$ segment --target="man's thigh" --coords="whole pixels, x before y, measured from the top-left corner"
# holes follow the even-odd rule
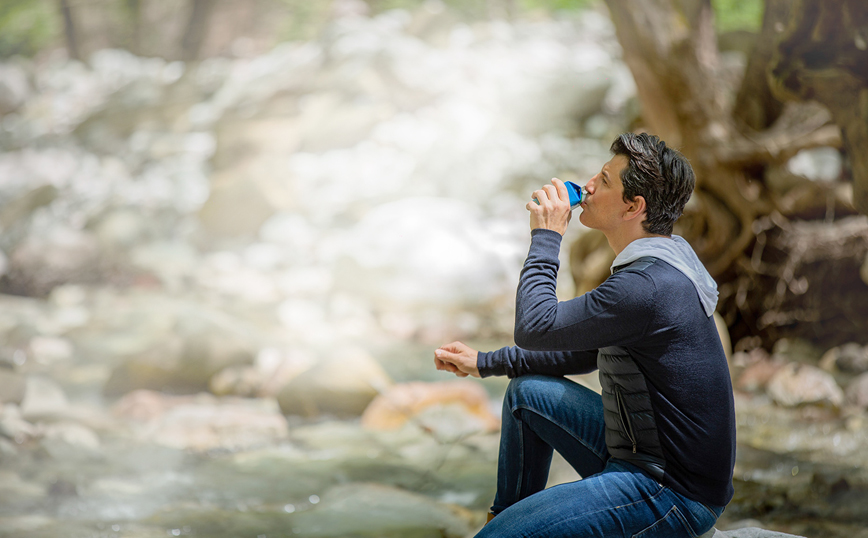
[[[565,378],[532,375],[513,379],[507,391],[504,411],[516,415],[563,456],[584,476],[600,472],[609,456],[605,441],[604,409],[601,396],[588,388]],[[581,464],[581,460],[587,460],[591,454],[595,456],[590,464]],[[582,449],[576,450],[575,442],[591,453],[586,455]]]
[[[685,499],[669,489],[662,486],[632,465],[616,460],[610,460],[603,472],[578,481],[553,487],[535,494],[511,506],[498,515],[476,537],[557,538],[623,537],[652,538],[695,537],[713,526],[716,516],[702,505]]]

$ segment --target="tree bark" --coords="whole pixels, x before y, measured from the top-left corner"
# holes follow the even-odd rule
[[[186,61],[193,61],[198,59],[201,47],[207,35],[208,26],[214,5],[217,0],[191,0],[190,4],[191,6],[190,16],[181,43],[182,59]]]
[[[77,32],[70,4],[68,0],[60,0],[59,5],[64,24],[64,32],[68,54],[71,59],[81,60],[81,56],[78,44],[78,39]]]
[[[799,0],[794,3],[789,21],[782,35],[770,67],[774,91],[784,98],[819,101],[829,109],[835,122],[841,129],[844,146],[852,164],[854,195],[854,204],[861,213],[868,214],[868,145],[868,7],[863,0]]]
[[[768,348],[777,337],[802,334],[815,340],[841,338],[868,342],[868,331],[842,320],[868,317],[868,285],[858,274],[868,252],[868,220],[855,225],[833,220],[855,213],[839,194],[807,180],[787,192],[769,186],[770,173],[786,174],[786,162],[803,149],[825,146],[842,147],[852,164],[855,206],[868,215],[868,151],[858,149],[868,147],[868,8],[859,0],[767,0],[762,31],[749,58],[740,89],[733,95],[722,82],[711,0],[606,0],[623,52],[623,58],[633,74],[643,111],[644,128],[678,149],[691,161],[697,176],[696,190],[675,230],[689,240],[721,288],[719,309],[730,327],[734,341],[743,336],[759,336]],[[593,286],[592,278],[606,278],[600,269],[599,242],[591,237],[578,241],[571,255],[573,275],[580,292]],[[825,219],[819,223],[801,224],[803,218]]]

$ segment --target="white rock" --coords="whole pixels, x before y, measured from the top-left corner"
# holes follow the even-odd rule
[[[67,459],[72,455],[77,456],[97,456],[101,445],[99,438],[95,432],[80,424],[69,422],[52,423],[46,426],[40,443],[53,458],[60,460]]]
[[[98,245],[94,236],[87,232],[59,224],[52,227],[44,233],[30,236],[17,246],[11,256],[11,265],[15,271],[27,276],[38,289],[50,287],[73,278],[81,278],[95,270],[98,259]]]
[[[142,212],[129,209],[122,209],[113,211],[102,217],[94,230],[102,246],[110,248],[127,247],[131,246],[145,236],[149,224]]]
[[[332,356],[296,377],[281,389],[277,397],[282,412],[287,415],[298,415],[312,417],[327,414],[343,417],[358,417],[377,394],[385,390],[392,384],[392,380],[375,359],[363,350],[351,348],[334,350]]]
[[[292,522],[300,534],[313,534],[325,536],[347,536],[357,532],[375,536],[384,535],[395,536],[419,533],[421,529],[429,529],[438,536],[446,538],[464,538],[471,530],[467,520],[459,516],[460,512],[454,508],[437,502],[426,496],[393,487],[376,484],[348,484],[335,487],[323,493],[321,500],[314,509],[298,513]]]
[[[831,375],[816,367],[804,364],[790,363],[776,372],[770,381],[767,390],[770,396],[778,403],[785,406],[796,406],[802,404],[812,404],[827,403],[839,408],[844,402],[844,394]]]
[[[273,400],[227,400],[219,402],[210,403],[206,401],[178,405],[169,409],[166,413],[151,423],[143,430],[145,438],[166,446],[200,451],[219,448],[235,450],[250,449],[258,446],[269,445],[285,440],[288,435],[287,424]]]
[[[39,428],[22,418],[19,408],[13,404],[7,404],[3,406],[3,411],[0,415],[0,436],[4,436],[19,444],[36,437],[40,432]]]
[[[59,384],[50,378],[42,375],[32,375],[27,378],[24,398],[21,404],[21,415],[28,420],[36,420],[44,418],[64,416],[69,408],[69,402],[63,390]]]
[[[21,66],[10,63],[0,64],[0,115],[5,115],[19,108],[26,100],[30,89],[26,72]]]
[[[38,336],[31,339],[29,346],[29,350],[32,357],[38,363],[50,365],[56,362],[60,362],[68,360],[73,356],[74,349],[72,344],[67,338],[52,336]]]

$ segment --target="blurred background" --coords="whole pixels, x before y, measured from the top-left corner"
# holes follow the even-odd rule
[[[868,6],[859,0],[425,0],[0,0],[0,537],[464,537],[479,529],[494,495],[500,404],[508,379],[460,380],[433,368],[433,349],[456,339],[483,351],[511,345],[515,287],[530,238],[525,202],[553,176],[582,184],[608,160],[611,141],[623,131],[650,131],[684,152],[698,173],[697,189],[676,231],[692,243],[721,288],[717,319],[735,385],[739,440],[734,499],[717,525],[721,530],[752,526],[810,536],[868,537],[868,176]],[[591,289],[607,277],[613,256],[604,238],[573,219],[564,243],[558,293],[565,300]],[[550,485],[579,478],[562,459],[554,460]],[[575,379],[599,391],[596,374]]]

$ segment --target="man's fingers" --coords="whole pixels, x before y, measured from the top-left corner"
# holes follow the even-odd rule
[[[457,373],[458,369],[454,364],[435,358],[435,365],[436,369],[453,373]]]
[[[532,200],[535,205],[541,205],[549,200],[550,198],[549,194],[543,189],[535,190],[532,195]]]
[[[558,196],[561,200],[569,200],[569,193],[567,188],[563,181],[557,178],[552,178],[552,182],[556,189],[557,190]]]

